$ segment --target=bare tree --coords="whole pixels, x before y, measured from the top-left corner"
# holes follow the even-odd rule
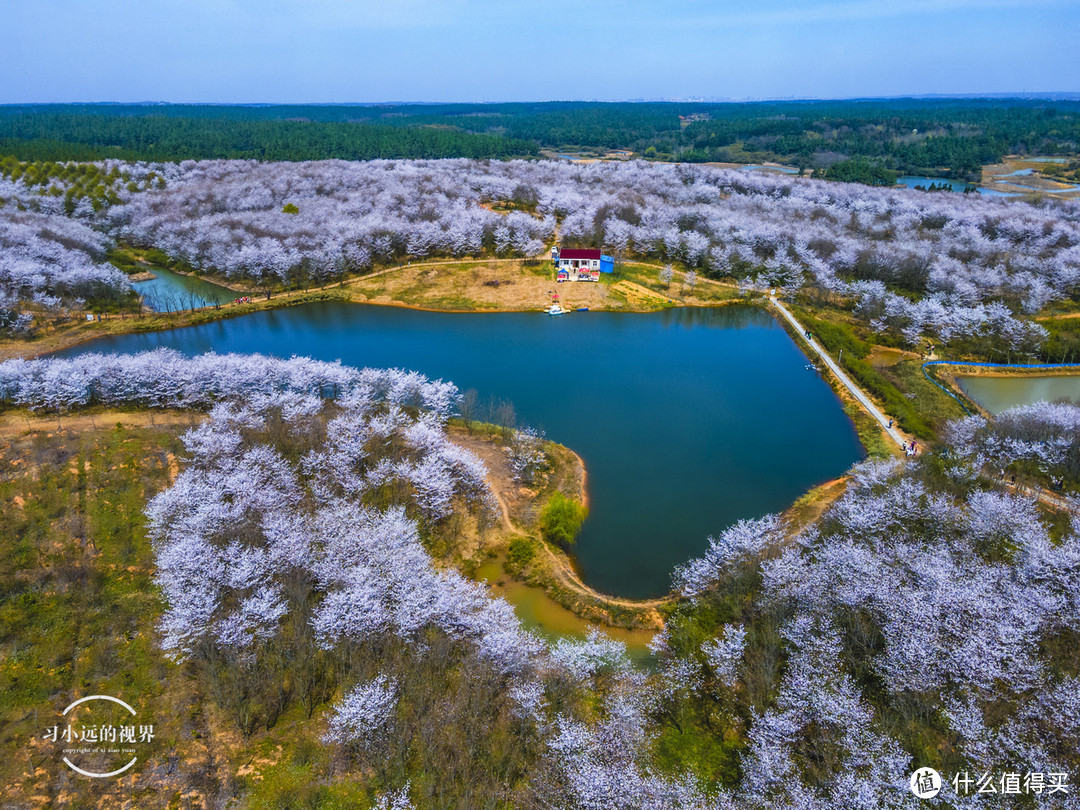
[[[458,410],[464,422],[466,428],[471,432],[471,422],[476,417],[478,404],[478,392],[474,389],[470,388],[464,392],[458,406]]]
[[[509,441],[513,434],[516,424],[516,413],[513,403],[507,400],[493,401],[492,412],[492,420],[502,429],[502,433],[504,440]]]

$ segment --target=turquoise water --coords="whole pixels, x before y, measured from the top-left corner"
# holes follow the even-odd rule
[[[897,178],[897,184],[912,188],[919,186],[928,187],[932,184],[940,185],[947,184],[953,191],[962,193],[969,183],[965,181],[921,176],[914,176],[904,175]],[[1020,196],[1020,193],[1008,193],[982,187],[977,187],[977,192],[982,195],[991,196],[1007,197]]]
[[[752,171],[756,170],[769,172],[770,171],[795,175],[799,173],[799,168],[790,167],[754,164],[747,164],[739,169],[745,171]]]
[[[64,352],[108,351],[134,352],[167,346],[191,355],[208,351],[304,355],[358,366],[405,367],[476,390],[482,403],[494,398],[512,401],[520,422],[545,430],[548,436],[580,453],[587,467],[591,511],[575,550],[583,579],[603,592],[638,598],[667,593],[673,568],[707,549],[707,538],[739,520],[782,510],[809,488],[837,476],[864,454],[836,396],[768,311],[747,306],[640,313],[575,312],[556,319],[540,313],[448,314],[331,301],[250,314],[170,331],[104,338]]]
[[[1006,409],[1039,401],[1053,402],[1063,400],[1080,404],[1080,374],[1064,376],[1036,376],[1032,375],[999,377],[983,376],[956,376],[957,382],[964,393],[992,414],[997,414]]]
[[[905,176],[898,177],[897,184],[912,188],[919,186],[928,187],[932,184],[946,184],[955,192],[962,192],[969,184],[965,181],[919,176]],[[1011,197],[1022,196],[1024,192],[1004,192],[993,189],[977,186],[976,191],[982,195],[1000,197]],[[995,175],[999,178],[1024,177],[1031,175],[1033,170],[1029,169],[1024,169],[1005,175]],[[1080,191],[1080,185],[1072,188],[1054,190],[1053,193],[1072,193]],[[1012,185],[1024,185],[1017,181],[1012,181]],[[1032,192],[1048,190],[1032,188]]]
[[[164,268],[155,267],[152,271],[157,278],[145,281],[135,282],[131,285],[143,298],[144,303],[155,312],[173,312],[231,302],[239,294],[231,290],[195,277],[176,273]]]

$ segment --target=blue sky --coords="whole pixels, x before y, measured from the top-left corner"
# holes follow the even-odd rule
[[[842,97],[942,93],[1080,91],[1080,63],[1074,37],[1080,29],[1080,0],[668,0],[664,2],[637,0],[487,0],[386,0],[382,4],[363,0],[7,0],[0,72],[1,103],[98,101],[273,102],[493,101],[573,99]]]

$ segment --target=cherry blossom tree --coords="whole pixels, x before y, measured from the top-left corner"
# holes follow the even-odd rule
[[[118,300],[131,290],[127,277],[113,266],[104,262],[104,255],[110,240],[86,225],[62,215],[19,211],[9,206],[0,208],[0,311],[11,312],[22,308],[18,302],[31,302],[48,309],[58,309],[62,304],[77,305],[89,298],[108,298]]]

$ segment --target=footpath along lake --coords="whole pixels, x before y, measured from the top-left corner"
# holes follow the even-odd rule
[[[739,520],[782,510],[810,488],[840,475],[864,455],[855,432],[838,399],[771,314],[761,308],[740,305],[714,309],[676,309],[655,313],[574,312],[556,319],[539,313],[449,314],[336,302],[322,302],[251,314],[168,331],[103,338],[61,353],[135,352],[168,346],[189,355],[211,351],[310,356],[357,366],[409,368],[478,391],[481,403],[493,397],[512,401],[520,423],[533,426],[580,454],[586,463],[591,512],[577,544],[576,557],[584,580],[599,591],[633,599],[667,594],[674,568],[707,549],[708,538]]]

